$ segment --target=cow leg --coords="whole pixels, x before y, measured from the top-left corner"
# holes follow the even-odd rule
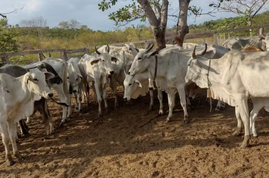
[[[187,108],[186,101],[185,86],[183,85],[179,85],[177,88],[179,94],[181,106],[182,106],[184,114],[184,123],[189,123]]]
[[[255,137],[257,137],[257,134],[255,126],[255,121],[257,117],[259,112],[263,107],[263,102],[256,102],[254,97],[253,99],[252,97],[253,107],[253,108],[251,112],[250,113],[250,134],[251,134]]]
[[[248,106],[247,99],[242,97],[240,97],[236,100],[238,104],[239,113],[244,125],[244,133],[245,131],[244,139],[240,146],[240,147],[244,147],[242,148],[249,146],[250,134],[250,126],[249,115],[249,111]]]
[[[159,108],[159,115],[163,115],[163,94],[161,90],[157,90],[157,95],[159,102],[160,107]]]
[[[114,104],[114,105],[115,110],[118,106],[118,102],[117,91],[117,84],[113,76],[112,77],[112,78],[110,82],[110,86],[112,90],[115,101]]]
[[[27,125],[23,119],[22,118],[19,122],[20,127],[21,131],[21,133],[25,136],[30,135],[29,131],[28,133],[29,129]]]
[[[97,91],[96,91],[98,88],[96,90],[95,85],[96,82],[93,82],[94,87],[92,87],[94,95],[94,97],[98,103],[97,98]]]
[[[102,98],[100,94],[99,85],[96,81],[94,84],[95,92],[96,90],[95,94],[96,92],[96,97],[98,104],[98,116],[99,118],[102,117],[102,108],[101,104],[102,102]]]
[[[67,102],[69,106],[67,109],[67,118],[70,118],[72,113],[71,100],[71,94],[68,94],[67,98]]]
[[[215,111],[219,111],[218,112],[223,108],[225,108],[225,103],[219,100],[218,99],[217,107],[216,105]]]
[[[259,112],[259,111],[253,109],[250,113],[250,134],[254,136],[255,137],[257,137],[257,134],[255,126],[255,121]]]
[[[172,117],[173,111],[175,104],[175,94],[173,93],[169,93],[167,94],[168,98],[169,112],[167,119],[166,118],[166,122],[169,122],[170,121]]]
[[[242,120],[240,115],[238,106],[236,106],[235,109],[235,114],[237,121],[237,128],[233,133],[232,135],[237,136],[239,136],[241,134],[242,128]]]
[[[9,143],[10,139],[9,138],[8,126],[6,121],[4,121],[0,123],[0,129],[2,132],[1,131],[2,140],[4,147],[5,151],[5,155],[7,163],[9,166],[13,165],[15,163],[12,158],[10,152],[9,147]]]
[[[81,109],[81,104],[80,93],[75,93],[77,94],[73,94],[75,95],[76,109],[76,110],[80,111]]]
[[[56,91],[61,102],[68,104],[69,104],[69,107],[71,107],[71,106],[68,101],[68,99],[65,93],[63,88],[63,84],[59,85],[55,85],[54,88]],[[67,109],[69,109],[65,106],[62,106],[63,110],[62,115],[62,119],[60,124],[62,124],[66,122],[67,116]]]
[[[102,97],[104,101],[104,104],[106,112],[108,112],[108,108],[107,99],[107,95],[105,86],[103,86],[102,93]]]
[[[23,159],[18,150],[16,140],[16,133],[17,135],[16,127],[16,123],[8,123],[9,130],[9,134],[11,142],[14,155],[21,161],[22,159],[23,161]]]
[[[45,123],[45,128],[46,136],[50,135],[51,133],[52,135],[53,130],[54,130],[52,122],[52,119],[49,112],[47,104],[47,100],[44,98],[42,98],[37,108],[38,112],[42,115],[43,121],[44,125]]]
[[[150,101],[149,112],[153,110],[154,98],[154,93],[152,88],[150,88],[149,91],[150,97]]]
[[[190,97],[188,96],[186,96],[187,109],[191,110],[191,104]]]

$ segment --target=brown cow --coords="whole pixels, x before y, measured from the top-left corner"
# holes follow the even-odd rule
[[[242,49],[240,50],[246,52],[252,52],[263,51],[265,51],[260,48],[256,46],[247,46]]]

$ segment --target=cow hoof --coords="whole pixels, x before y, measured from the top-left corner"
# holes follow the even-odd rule
[[[8,159],[7,160],[7,165],[10,166],[14,165],[15,163],[12,158]]]
[[[24,160],[26,160],[18,153],[15,154],[16,159],[17,157],[20,162]]]
[[[244,138],[243,142],[241,143],[240,147],[243,148],[249,147],[250,135],[245,135]]]
[[[251,135],[256,138],[259,136],[256,134]]]
[[[166,120],[166,124],[167,123],[171,122],[171,118],[167,118]]]
[[[232,135],[235,136],[240,136],[241,135],[241,131],[242,130],[238,129],[234,131]]]
[[[66,123],[66,120],[61,120],[60,124],[58,125],[63,126],[64,123]]]
[[[239,145],[240,148],[245,148],[249,147],[249,144],[244,141],[240,144]]]
[[[216,108],[215,109],[216,112],[220,112],[220,108],[218,107]]]
[[[56,136],[52,134],[50,135],[46,135],[43,140],[46,141],[44,140],[50,139],[54,139],[55,137]]]
[[[183,123],[185,124],[189,124],[190,122],[190,120],[188,119],[184,119]]]
[[[29,133],[24,133],[24,137],[30,137],[32,135]]]

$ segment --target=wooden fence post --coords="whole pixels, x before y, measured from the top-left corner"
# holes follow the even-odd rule
[[[85,48],[85,50],[84,54],[89,54],[89,48]]]
[[[264,36],[264,28],[260,28],[259,31],[259,36],[262,37]]]
[[[213,44],[218,45],[218,35],[216,31],[213,35]]]
[[[68,59],[67,53],[65,48],[62,52],[62,60],[63,58],[66,62]]]
[[[5,64],[10,64],[9,58],[6,54],[3,58],[2,56],[2,62]]]
[[[38,53],[39,61],[41,61],[45,59],[45,57],[43,53]]]

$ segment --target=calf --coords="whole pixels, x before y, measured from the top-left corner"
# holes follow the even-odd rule
[[[84,79],[83,80],[85,84],[85,82],[87,83],[91,82],[93,83],[95,95],[98,103],[98,117],[101,117],[103,114],[101,104],[103,99],[105,106],[106,111],[108,107],[106,99],[107,95],[106,94],[106,87],[109,83],[109,81],[114,72],[112,68],[111,60],[111,56],[107,53],[100,53],[96,48],[96,54],[94,55],[89,55],[85,54],[79,62],[78,66]]]
[[[69,118],[71,114],[71,107],[67,107],[71,105],[71,96],[69,93],[68,89],[67,72],[67,63],[63,59],[57,58],[47,58],[40,62],[46,62],[44,63],[50,64],[57,73],[58,74],[58,78],[57,78],[52,79],[48,81],[50,85],[57,93],[59,98],[62,103],[64,103],[66,104],[62,106],[63,108],[61,124],[65,123],[67,118]],[[60,79],[61,79],[61,81],[57,83],[53,80]]]
[[[80,111],[81,110],[81,106],[80,91],[81,90],[80,88],[81,86],[82,76],[78,66],[79,60],[79,58],[70,58],[67,62],[67,77],[69,84],[69,92],[72,96],[73,93],[75,97],[76,104],[75,108]]]

